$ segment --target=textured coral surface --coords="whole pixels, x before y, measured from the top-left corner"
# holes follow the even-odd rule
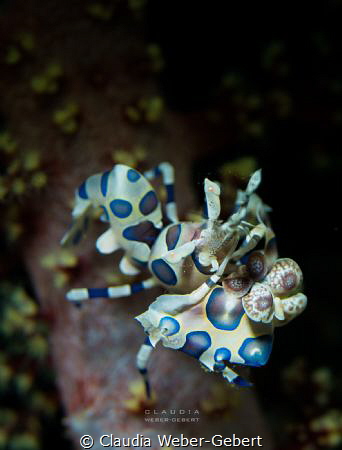
[[[146,150],[145,168],[167,159],[175,165],[177,179],[176,192],[183,215],[197,206],[190,183],[190,163],[207,150],[211,130],[202,114],[184,116],[165,109],[159,117],[136,122],[127,112],[130,105],[145,105],[138,99],[156,97],[158,92],[146,53],[146,44],[139,16],[123,1],[114,5],[119,10],[109,24],[88,13],[83,2],[61,2],[15,1],[4,5],[1,41],[9,45],[21,30],[29,31],[35,38],[34,50],[27,54],[23,51],[21,60],[15,64],[8,64],[2,75],[3,110],[12,135],[17,137],[23,149],[39,149],[48,184],[37,192],[28,192],[19,199],[28,218],[21,249],[44,313],[51,321],[50,343],[57,376],[57,381],[66,415],[66,425],[77,449],[79,437],[90,433],[98,444],[99,435],[113,433],[117,436],[132,437],[139,433],[147,437],[163,434],[209,437],[215,434],[230,436],[233,432],[242,437],[262,436],[264,448],[271,448],[271,439],[252,390],[235,393],[216,376],[205,373],[196,362],[181,354],[163,349],[156,350],[151,362],[151,380],[156,396],[155,409],[160,410],[199,410],[199,423],[148,423],[142,411],[134,412],[134,399],[139,403],[139,393],[132,392],[132,383],[139,379],[135,367],[135,354],[143,338],[142,330],[132,318],[144,310],[160,291],[110,302],[101,300],[86,305],[79,311],[63,299],[68,286],[63,278],[58,282],[58,264],[43,264],[47,257],[59,253],[59,242],[69,222],[71,201],[75,187],[92,173],[106,169],[113,163],[112,152],[124,149],[128,154],[138,147]],[[118,259],[97,255],[94,248],[94,238],[102,228],[98,225],[77,252],[78,262],[68,275],[69,286],[102,286],[115,266]],[[65,109],[69,101],[79,106],[71,109],[72,124],[65,128],[57,126],[65,120],[55,112]],[[153,448],[159,447],[154,437]]]

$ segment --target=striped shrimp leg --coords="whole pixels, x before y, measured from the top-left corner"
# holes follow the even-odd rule
[[[166,215],[168,219],[172,222],[179,222],[178,216],[177,207],[175,200],[174,187],[174,183],[175,179],[173,166],[170,163],[164,162],[154,168],[148,171],[144,172],[144,176],[149,180],[151,180],[157,177],[161,176],[165,187],[167,196],[166,203]]]
[[[252,383],[247,380],[243,378],[231,368],[226,365],[226,366],[222,372],[221,372],[223,376],[228,382],[237,386],[244,387],[251,387]]]
[[[141,346],[136,356],[136,366],[138,370],[143,378],[145,386],[146,396],[149,400],[151,397],[151,390],[150,383],[148,377],[147,365],[150,356],[154,348],[151,343],[149,337],[146,337],[145,341]]]
[[[140,282],[111,287],[101,288],[78,288],[70,290],[66,295],[67,299],[71,302],[78,304],[85,300],[97,298],[116,298],[127,297],[139,292],[141,292],[152,288],[158,285],[158,282],[152,277]]]

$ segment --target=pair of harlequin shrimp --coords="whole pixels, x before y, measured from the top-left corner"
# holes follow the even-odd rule
[[[210,370],[221,371],[227,380],[235,384],[243,384],[240,378],[228,365],[232,363],[247,365],[265,365],[270,353],[274,326],[284,323],[304,309],[307,297],[298,293],[302,277],[299,267],[291,260],[277,260],[273,232],[267,224],[267,209],[255,192],[261,180],[261,170],[257,171],[251,176],[245,191],[238,192],[234,213],[224,222],[220,221],[220,188],[218,184],[206,179],[204,184],[207,218],[198,223],[188,222],[179,222],[174,197],[174,172],[171,164],[163,163],[143,174],[122,164],[114,165],[112,170],[89,177],[77,190],[72,225],[62,240],[62,245],[77,244],[85,232],[89,220],[97,209],[102,209],[102,218],[110,227],[96,240],[96,247],[101,253],[108,254],[120,249],[125,250],[119,266],[121,272],[128,275],[135,275],[146,268],[152,276],[142,282],[103,288],[85,288],[73,289],[67,293],[68,300],[77,303],[87,299],[102,297],[116,298],[130,295],[157,285],[165,287],[170,293],[159,297],[146,312],[137,318],[150,336],[141,347],[137,356],[137,367],[145,379],[148,394],[147,362],[153,346],[159,339],[166,346],[184,351],[197,358]],[[161,176],[167,192],[164,222],[161,204],[149,180]],[[258,243],[264,241],[264,250],[253,252]],[[282,288],[275,287],[281,277],[285,277]]]

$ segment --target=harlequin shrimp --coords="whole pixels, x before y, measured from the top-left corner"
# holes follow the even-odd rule
[[[209,371],[220,372],[227,381],[237,386],[248,386],[252,384],[237,373],[235,367],[247,366],[256,367],[266,365],[272,349],[274,328],[286,324],[306,309],[307,297],[300,292],[303,278],[299,265],[289,258],[277,259],[272,242],[272,233],[269,229],[264,250],[251,252],[246,260],[246,264],[226,266],[229,258],[225,258],[218,271],[199,287],[190,293],[181,295],[169,294],[159,296],[150,306],[148,310],[136,318],[142,324],[148,337],[137,354],[137,366],[144,377],[148,393],[150,388],[147,376],[147,362],[154,347],[160,340],[164,346],[181,351],[197,359]]]
[[[109,254],[121,249],[125,252],[119,264],[120,271],[127,275],[135,275],[145,268],[149,260],[151,248],[163,225],[161,206],[154,189],[148,180],[161,175],[167,192],[166,207],[166,219],[172,222],[178,221],[176,206],[174,200],[174,178],[172,166],[167,163],[162,163],[157,168],[142,175],[137,171],[127,166],[120,164],[115,165],[112,170],[90,176],[75,192],[75,206],[72,212],[73,220],[71,227],[62,239],[61,245],[77,245],[86,231],[89,220],[94,214],[95,210],[101,208],[103,213],[101,219],[109,224],[109,228],[96,240],[96,248],[100,253]],[[141,283],[98,289],[73,289],[67,295],[68,300],[78,302],[87,298],[110,297],[108,298],[127,296],[144,289],[152,288],[156,283],[156,279],[150,278]]]
[[[62,245],[77,244],[86,230],[86,225],[95,208],[102,208],[104,220],[109,223],[109,228],[97,239],[96,246],[99,251],[108,254],[122,248],[125,252],[119,266],[121,272],[128,275],[135,275],[147,268],[152,276],[141,282],[104,288],[78,288],[70,290],[67,294],[68,300],[78,303],[84,300],[101,297],[116,298],[125,296],[160,285],[166,288],[169,292],[186,293],[196,288],[207,278],[210,273],[215,272],[225,256],[233,254],[241,238],[246,239],[239,254],[239,258],[249,251],[264,235],[266,228],[259,218],[264,206],[254,192],[260,182],[261,176],[260,171],[255,172],[250,179],[246,190],[239,192],[235,207],[236,211],[226,222],[219,221],[220,207],[220,190],[219,185],[206,179],[204,184],[208,219],[198,223],[178,221],[176,204],[174,200],[174,174],[172,166],[167,163],[163,163],[142,175],[137,171],[121,164],[116,165],[111,171],[89,177],[76,192],[75,206],[72,213],[73,221],[71,228],[62,239]],[[156,193],[149,180],[161,175],[167,192],[166,207],[166,220],[172,223],[163,228],[162,208]],[[249,216],[253,216],[254,225],[243,220]]]

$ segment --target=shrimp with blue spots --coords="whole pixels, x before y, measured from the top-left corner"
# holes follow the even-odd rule
[[[172,293],[185,293],[196,289],[212,273],[218,270],[219,265],[227,255],[236,260],[240,259],[258,244],[265,236],[267,227],[259,216],[265,215],[264,204],[254,192],[261,181],[261,171],[257,170],[250,178],[246,190],[239,192],[234,212],[225,223],[219,219],[220,211],[220,188],[218,184],[207,179],[204,183],[207,217],[200,222],[177,222],[164,227],[152,248],[148,265],[150,271],[162,286]],[[241,239],[245,240],[239,245]],[[236,253],[237,247],[241,249]]]
[[[125,252],[119,266],[121,272],[127,275],[137,275],[148,263],[152,247],[163,225],[162,207],[155,191],[148,179],[161,175],[167,188],[166,211],[166,218],[169,222],[178,221],[176,205],[174,199],[174,174],[173,167],[168,163],[161,163],[152,171],[147,172],[145,177],[136,170],[121,164],[115,165],[112,170],[90,176],[77,190],[75,196],[75,206],[72,213],[73,219],[72,225],[61,241],[62,245],[76,245],[84,235],[90,218],[94,216],[97,209],[102,211],[101,219],[109,225],[108,229],[96,240],[96,247],[100,253],[109,254],[121,249]],[[67,295],[68,300],[77,302],[88,298],[103,297],[118,297],[127,296],[144,289],[149,289],[158,283],[151,277],[143,282],[108,288],[96,289],[79,288],[70,290]]]
[[[263,250],[254,251],[249,254],[245,265],[237,265],[228,264],[229,258],[225,258],[217,272],[198,288],[189,294],[178,295],[167,294],[159,296],[144,313],[136,318],[144,328],[149,337],[145,349],[141,348],[137,358],[137,365],[144,378],[149,393],[151,389],[147,375],[147,363],[153,349],[159,341],[166,347],[183,352],[197,359],[208,371],[221,373],[228,382],[238,386],[251,386],[250,382],[239,375],[237,367],[259,367],[266,364],[271,354],[275,327],[284,325],[297,316],[305,309],[307,302],[306,296],[300,292],[303,280],[302,273],[297,263],[288,258],[275,259],[274,246],[272,242],[272,233],[270,230]]]
[[[92,208],[101,207],[110,226],[106,232],[98,238],[96,246],[101,253],[110,253],[120,248],[126,251],[120,263],[120,270],[127,275],[136,275],[140,269],[146,266],[152,276],[143,282],[105,288],[77,288],[67,292],[67,298],[71,301],[76,302],[99,297],[116,298],[130,295],[157,285],[162,286],[172,293],[185,293],[197,288],[211,273],[216,271],[220,262],[228,255],[236,259],[242,258],[249,251],[264,237],[266,227],[259,217],[265,213],[263,203],[254,192],[261,181],[261,170],[256,171],[251,177],[245,191],[239,191],[234,212],[225,223],[218,219],[220,212],[220,188],[218,184],[206,179],[204,183],[207,217],[201,222],[179,222],[175,203],[173,182],[174,178],[172,166],[167,163],[163,163],[152,170],[141,174],[127,166],[117,165],[109,172],[92,176],[80,187],[76,195],[76,205],[73,212],[74,225],[61,242],[66,243],[77,236]],[[163,227],[161,205],[148,179],[162,175],[167,194],[165,209],[167,220],[172,223]],[[238,253],[235,252],[241,238],[245,239]],[[248,217],[250,222],[244,221]]]

